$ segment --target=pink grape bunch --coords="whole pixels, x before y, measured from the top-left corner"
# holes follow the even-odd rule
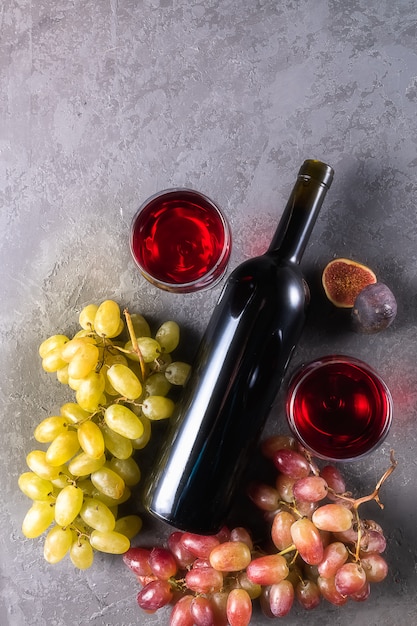
[[[303,449],[290,437],[276,436],[263,441],[262,451],[277,471],[275,485],[252,483],[248,490],[249,499],[262,511],[269,528],[268,539],[262,547],[255,546],[250,531],[244,527],[222,528],[217,535],[202,535],[175,530],[169,535],[166,546],[150,548],[132,546],[123,556],[124,562],[135,574],[142,587],[137,596],[137,602],[144,611],[152,613],[167,605],[172,605],[169,621],[170,626],[247,626],[251,622],[254,600],[258,600],[262,611],[269,618],[286,616],[296,601],[307,610],[317,607],[323,599],[340,607],[350,600],[361,602],[369,597],[371,584],[382,581],[388,573],[388,565],[382,554],[387,544],[382,528],[374,520],[360,519],[358,509],[362,503],[374,500],[382,507],[379,497],[379,488],[397,465],[392,455],[389,467],[377,484],[373,493],[355,500],[346,490],[345,482],[338,468],[329,464],[319,469],[308,452]]]
[[[287,561],[289,576],[272,590],[274,598],[279,598],[278,609],[271,600],[271,589],[264,592],[270,599],[270,610],[262,603],[264,611],[269,616],[282,616],[289,612],[295,599],[306,609],[312,609],[319,605],[322,598],[334,605],[341,606],[350,600],[363,601],[369,597],[372,583],[382,582],[388,574],[388,565],[382,554],[386,547],[386,538],[380,525],[372,519],[362,519],[359,514],[359,505],[374,500],[383,508],[378,494],[382,485],[395,468],[397,464],[392,453],[390,466],[378,482],[372,493],[356,499],[347,491],[344,479],[339,469],[331,463],[319,468],[310,453],[296,443],[292,437],[274,436],[262,442],[262,454],[271,460],[277,471],[274,486],[255,482],[249,486],[249,497],[271,523],[271,543]]]

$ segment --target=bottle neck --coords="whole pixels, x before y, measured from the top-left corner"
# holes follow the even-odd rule
[[[333,169],[324,163],[314,160],[306,160],[300,169],[297,179],[278,226],[267,252],[278,256],[280,260],[284,260],[299,265],[326,194],[331,184],[333,176]]]

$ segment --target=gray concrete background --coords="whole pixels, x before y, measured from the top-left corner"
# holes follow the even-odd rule
[[[386,510],[370,505],[370,514],[385,526],[390,574],[365,603],[336,608],[324,603],[310,614],[295,608],[284,623],[385,626],[417,624],[416,532],[417,268],[417,129],[417,5],[415,0],[208,0],[199,3],[182,0],[3,0],[0,12],[0,146],[1,392],[0,623],[9,626],[131,625],[160,626],[169,623],[167,610],[148,616],[136,607],[137,583],[117,557],[98,556],[94,566],[85,572],[75,571],[68,559],[53,567],[42,561],[42,540],[24,540],[19,529],[29,502],[17,489],[17,477],[25,468],[25,456],[34,446],[33,429],[42,418],[55,412],[70,393],[42,371],[37,354],[38,344],[51,333],[74,331],[79,310],[89,302],[111,298],[158,321],[173,317],[182,325],[189,355],[205,326],[221,287],[194,296],[175,296],[157,291],[138,275],[128,250],[129,223],[138,205],[149,195],[167,186],[186,185],[207,193],[225,209],[231,223],[234,240],[231,268],[247,257],[264,251],[303,159],[322,158],[334,167],[336,175],[303,263],[314,293],[311,317],[289,371],[306,359],[334,352],[350,353],[375,365],[392,390],[396,415],[389,437],[377,453],[345,468],[350,486],[363,493],[371,489],[388,462],[390,448],[394,448],[400,464],[381,494]],[[348,256],[369,264],[396,293],[399,311],[395,325],[381,335],[365,337],[350,333],[344,316],[325,302],[319,284],[320,271],[333,256]],[[137,544],[160,543],[168,529],[148,520]],[[284,431],[283,392],[267,425],[267,432]],[[271,623],[255,611],[252,624]]]

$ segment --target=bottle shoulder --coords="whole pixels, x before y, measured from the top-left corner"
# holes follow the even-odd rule
[[[277,263],[269,254],[247,260],[236,268],[228,278],[219,299],[217,309],[226,307],[228,312],[234,319],[242,314],[252,315],[254,311],[261,310],[267,307],[272,317],[276,316],[278,311],[282,312],[283,307],[294,312],[303,311],[308,304],[310,299],[309,289],[298,265],[290,262]]]
[[[295,280],[303,280],[302,272],[298,264],[287,260],[281,260],[278,256],[273,253],[266,253],[266,254],[251,258],[242,263],[234,269],[229,278],[233,282],[237,281],[254,279],[259,280],[263,278],[265,280],[271,280],[275,276],[279,277],[281,281],[284,276],[292,277]]]

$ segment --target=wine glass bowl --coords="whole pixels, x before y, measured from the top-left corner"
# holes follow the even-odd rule
[[[205,195],[189,188],[174,188],[162,191],[152,196],[142,204],[133,218],[130,233],[130,247],[132,255],[143,276],[154,285],[164,290],[179,293],[191,293],[213,286],[222,278],[227,268],[231,250],[231,232],[227,221],[219,207]]]
[[[297,439],[303,446],[317,457],[333,461],[344,461],[355,460],[368,454],[379,446],[387,435],[392,422],[393,406],[391,394],[387,386],[376,371],[364,362],[356,358],[340,355],[331,355],[307,363],[297,370],[290,380],[286,405],[287,418],[291,430]]]

